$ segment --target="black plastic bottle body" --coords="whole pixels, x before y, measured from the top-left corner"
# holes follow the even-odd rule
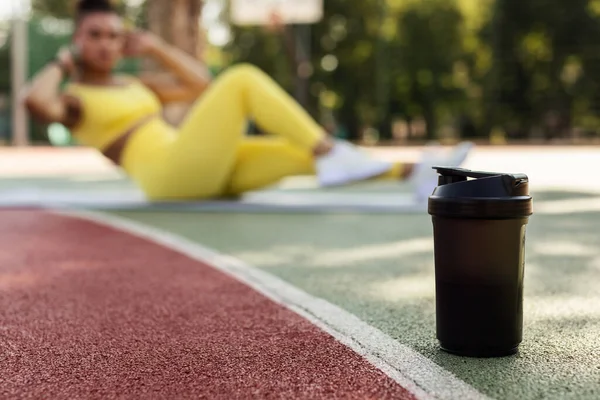
[[[476,219],[433,216],[436,289],[436,330],[442,349],[459,355],[475,357],[494,357],[514,354],[522,340],[523,322],[523,290],[525,243],[525,234],[528,218],[502,219]]]

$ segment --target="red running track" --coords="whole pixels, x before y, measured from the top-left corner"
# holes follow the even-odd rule
[[[176,252],[140,238],[85,221],[38,211],[0,211],[0,398],[91,399],[99,398],[164,399],[202,398],[244,399],[255,398],[377,398],[412,399],[408,392],[361,357],[306,320],[225,274]]]

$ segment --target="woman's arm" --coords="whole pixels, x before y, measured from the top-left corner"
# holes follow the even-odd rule
[[[126,48],[126,55],[145,55],[154,58],[176,77],[179,82],[175,84],[159,74],[146,74],[139,77],[148,86],[155,91],[164,102],[183,101],[194,100],[204,91],[211,81],[212,77],[206,66],[185,52],[170,45],[161,39],[147,32],[135,33],[130,36]]]
[[[61,50],[55,62],[50,63],[38,73],[24,89],[22,94],[22,98],[25,106],[35,119],[43,123],[50,123],[57,122],[62,123],[69,127],[74,126],[79,120],[78,105],[76,99],[60,95],[60,85],[66,74],[69,74],[73,67],[72,59],[68,50]]]

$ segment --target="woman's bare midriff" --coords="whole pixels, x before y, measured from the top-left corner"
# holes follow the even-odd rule
[[[129,140],[134,133],[146,123],[153,119],[157,117],[157,115],[152,115],[147,117],[143,118],[128,130],[124,132],[105,149],[102,152],[103,155],[117,165],[121,165],[121,160],[123,152]]]

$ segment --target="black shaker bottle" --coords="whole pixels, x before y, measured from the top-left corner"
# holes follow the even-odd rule
[[[434,236],[436,295],[436,323],[437,337],[443,350],[458,355],[474,357],[496,357],[514,354],[522,340],[524,254],[526,226],[532,211],[532,199],[529,195],[529,184],[527,175],[471,171],[460,168],[433,167],[439,174],[439,185],[429,198],[428,211],[432,217]]]

